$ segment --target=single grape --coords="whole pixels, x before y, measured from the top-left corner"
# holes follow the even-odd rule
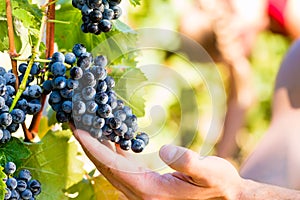
[[[91,100],[87,102],[86,103],[86,112],[92,114],[97,112],[98,106],[98,105],[95,101]]]
[[[89,8],[85,3],[81,9],[82,15],[88,15],[94,10],[90,8]]]
[[[23,180],[27,182],[30,180],[31,180],[32,176],[30,171],[27,169],[22,169],[19,173],[18,178],[19,180]]]
[[[106,91],[107,89],[107,85],[105,81],[99,81],[97,85],[97,90],[96,88],[97,93],[100,92],[101,93]]]
[[[66,72],[66,66],[61,62],[57,62],[59,61],[55,62],[52,64],[50,69],[52,74],[55,76],[64,76]]]
[[[68,64],[73,65],[76,61],[76,57],[74,53],[68,52],[70,53],[65,54],[65,62]]]
[[[119,141],[120,148],[123,150],[127,151],[131,149],[131,144],[132,146],[131,141],[132,140],[127,140],[123,138]]]
[[[6,75],[5,73],[3,77],[5,78],[6,82],[6,84],[13,85],[15,84],[16,80],[16,76],[12,73],[6,73]]]
[[[17,180],[16,179],[12,177],[13,178],[8,178],[6,182],[6,186],[11,190],[14,190],[17,186]]]
[[[94,66],[90,68],[91,73],[93,73],[93,74],[95,78],[95,79],[100,80],[105,80],[106,76],[107,78],[107,73],[106,69],[102,68],[104,67],[96,66]]]
[[[114,18],[114,14],[115,15],[113,10],[111,9],[104,9],[103,15],[103,19],[111,20]]]
[[[38,180],[34,179],[33,179],[29,181],[27,185],[28,185],[28,189],[30,189],[30,190],[34,196],[35,196],[41,193],[41,184]]]
[[[26,63],[21,63],[18,67],[19,72],[23,74],[25,73],[28,66]]]
[[[17,131],[18,130],[20,126],[19,123],[14,123],[10,124],[6,129],[10,132],[13,133]]]
[[[97,94],[96,92],[95,98],[95,102],[97,102],[99,104],[106,104],[108,101],[108,95],[104,92],[98,92]]]
[[[59,91],[52,91],[49,97],[49,104],[53,104],[61,102],[62,98]]]
[[[128,128],[126,124],[124,123],[122,123],[120,127],[118,129],[114,130],[115,134],[117,134],[119,136],[124,136],[125,134],[128,130]]]
[[[91,86],[88,86],[86,87],[82,90],[82,95],[83,99],[88,101],[89,100],[95,99],[94,98],[96,94],[96,90]]]
[[[84,114],[86,110],[86,106],[84,102],[80,101],[76,101],[75,103],[73,100],[73,114],[76,115],[80,115]]]
[[[122,110],[118,110],[113,113],[115,117],[119,118],[121,121],[125,121],[126,117],[126,113]]]
[[[117,5],[121,3],[121,0],[108,0],[109,4],[112,5]]]
[[[26,88],[28,96],[32,98],[39,98],[41,96],[42,92],[42,88],[38,85],[32,85]]]
[[[63,76],[59,76],[55,78],[52,80],[52,87],[55,89],[62,89],[66,87],[67,83],[67,79]]]
[[[65,112],[61,111],[57,111],[56,114],[56,118],[59,123],[64,123],[69,121],[69,117]]]
[[[63,111],[66,113],[71,113],[72,111],[72,101],[65,101],[61,104],[63,105],[61,106]]]
[[[6,95],[7,93],[10,97],[11,96],[15,95],[16,92],[14,87],[10,85],[7,85],[6,87],[7,91],[6,89]]]
[[[27,187],[27,185],[26,181],[22,180],[17,180],[17,190],[20,192],[24,191]]]
[[[85,126],[92,126],[93,122],[93,115],[89,114],[84,114],[82,117],[82,124]]]
[[[73,47],[72,52],[76,55],[74,56],[79,57],[81,54],[86,52],[86,49],[84,45],[82,44],[75,44]]]
[[[31,198],[33,197],[31,196],[33,196],[31,191],[29,189],[25,189],[23,192],[22,191],[20,195],[23,199],[28,200]]]
[[[65,98],[66,99],[71,99],[73,97],[74,91],[73,89],[63,88],[65,89],[60,90],[60,93],[61,97]]]
[[[122,14],[122,10],[119,6],[115,5],[115,6],[110,7],[113,11],[114,12],[114,16],[113,19],[118,19]]]
[[[0,115],[0,125],[4,127],[5,127],[9,126],[12,122],[12,117],[10,113],[5,113],[7,112],[3,113]]]
[[[14,162],[7,162],[4,167],[4,170],[5,174],[10,175],[12,175],[16,170],[16,166]],[[2,133],[2,130],[1,131]]]
[[[132,128],[129,127],[127,131],[124,135],[123,137],[127,140],[130,140],[134,138],[134,130],[133,132]]]
[[[87,0],[87,5],[91,8],[95,9],[100,7],[102,3],[102,0]]]
[[[72,79],[76,80],[80,79],[83,75],[83,71],[80,67],[74,66],[76,67],[72,67],[70,70],[70,75]]]
[[[149,137],[148,134],[144,133],[145,132],[141,132],[136,135],[136,139],[140,139],[144,141],[145,145],[148,145],[149,141]]]
[[[89,130],[90,135],[95,138],[98,139],[96,138],[101,138],[102,136],[102,129],[100,128],[97,129],[93,127]]]
[[[107,104],[101,104],[103,105],[99,105],[97,112],[98,116],[102,117],[103,118],[107,118],[111,115],[112,111],[111,107]]]
[[[143,151],[145,147],[145,144],[143,140],[139,139],[133,139],[131,140],[132,142],[131,150],[136,153],[139,153]]]
[[[55,52],[54,54],[53,52],[52,59],[51,57],[52,62],[59,62],[64,63],[65,61],[65,57],[63,53],[59,52]]]
[[[94,116],[93,119],[93,125],[92,123],[93,128],[97,129],[101,128],[100,129],[105,125],[105,121],[104,118],[101,118],[97,116]]]
[[[24,122],[25,120],[25,114],[23,110],[16,108],[14,109],[13,109],[11,113],[12,119],[14,123],[18,123],[20,124]]]
[[[88,31],[88,32],[93,33],[97,33],[99,31],[98,24],[99,23],[89,23],[87,27]]]
[[[40,102],[32,101],[31,100],[28,104],[28,106],[26,110],[27,112],[27,114],[33,115],[37,113],[41,110],[41,106],[42,107]]]
[[[7,188],[5,188],[6,192],[4,198],[4,200],[8,200],[11,196],[11,190]]]
[[[109,89],[113,89],[115,87],[115,83],[114,79],[110,76],[107,76],[105,80],[105,82],[106,82]]]
[[[121,127],[122,123],[122,122],[119,118],[113,117],[108,119],[107,120],[107,124],[111,127],[109,128],[116,129],[117,129]]]
[[[35,75],[39,74],[40,70],[40,64],[38,62],[34,62],[31,68],[30,73],[31,75]]]
[[[99,29],[103,32],[109,32],[112,28],[112,24],[109,20],[103,19],[102,19],[99,24]]]
[[[77,63],[78,67],[79,67],[84,70],[88,69],[90,67],[91,61],[90,57],[86,56],[80,56],[77,61]],[[89,27],[88,25],[88,30],[90,30]]]
[[[71,89],[75,89],[78,88],[79,84],[79,81],[77,80],[71,79],[67,79],[67,88]]]
[[[20,196],[17,190],[11,190],[11,195],[9,199],[10,200],[19,200],[20,198]]]
[[[91,21],[94,22],[98,23],[102,18],[102,12],[100,10],[96,9],[94,9],[89,15]]]

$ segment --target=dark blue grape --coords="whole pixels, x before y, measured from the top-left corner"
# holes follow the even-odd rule
[[[11,190],[11,195],[9,199],[10,200],[19,200],[20,199],[20,195],[19,195],[18,191],[14,190]]]
[[[2,113],[0,116],[0,125],[4,127],[5,127],[9,126],[12,122],[12,117],[10,113]]]
[[[0,141],[0,143],[4,144],[8,142],[11,138],[11,133],[7,130],[6,129],[2,130],[3,132],[3,136]]]
[[[121,0],[108,0],[109,4],[115,6],[113,5],[117,5],[121,3]]]
[[[92,126],[93,122],[93,115],[88,114],[84,114],[82,117],[82,124],[85,126]]]
[[[9,107],[6,105],[4,105],[2,109],[0,111],[1,114],[7,112],[5,113],[9,112]]]
[[[126,116],[132,116],[133,114],[132,113],[132,109],[130,107],[126,106],[124,106],[123,110],[126,114]]]
[[[118,6],[117,5],[115,6],[110,7],[113,11],[114,12],[114,16],[113,19],[118,19],[122,14],[122,9]]]
[[[105,80],[105,82],[106,82],[109,89],[113,89],[115,87],[115,83],[114,79],[110,76],[107,76]]]
[[[18,67],[19,72],[23,74],[25,73],[28,66],[27,63],[21,63]]]
[[[5,188],[6,192],[4,198],[4,200],[8,200],[11,196],[11,190],[7,188]]]
[[[4,98],[0,96],[0,111],[5,105],[5,99]]]
[[[61,98],[62,97],[66,99],[72,99],[72,98],[74,94],[74,90],[66,88],[65,88],[61,90],[60,91]]]
[[[89,33],[88,27],[88,23],[84,23],[80,25],[82,26],[80,27],[82,32],[85,33]]]
[[[95,78],[95,79],[100,80],[105,80],[106,76],[107,78],[107,73],[106,69],[102,68],[104,67],[96,66],[94,66],[90,68],[91,73],[93,73],[93,74]]]
[[[76,80],[80,79],[83,75],[83,70],[79,67],[75,67],[77,66],[73,67],[70,69],[70,74],[71,78]]]
[[[85,87],[82,91],[82,96],[84,100],[90,100],[94,99],[94,98],[96,94],[96,90],[91,86],[89,86]]]
[[[0,96],[1,96],[5,95],[7,88],[6,90],[6,85],[1,83],[0,84]]]
[[[32,176],[30,171],[27,169],[23,169],[19,172],[18,177],[18,179],[23,180],[27,182],[30,180],[31,180]]]
[[[28,103],[26,99],[19,99],[17,103],[16,107],[19,108],[24,111],[24,109],[25,111],[28,106]]]
[[[51,108],[56,112],[60,111],[61,109],[62,104],[60,103],[53,103],[52,105],[51,103]]]
[[[133,132],[132,128],[128,128],[127,132],[125,133],[123,137],[127,140],[130,140],[134,138],[134,130]]]
[[[112,24],[109,20],[103,19],[102,19],[99,24],[99,29],[103,32],[109,32],[112,28]]]
[[[6,73],[6,75],[5,73],[3,77],[5,78],[6,82],[6,84],[13,85],[15,84],[16,80],[16,76],[12,73]]]
[[[107,67],[108,61],[106,57],[107,56],[102,55],[97,56],[94,61],[94,62],[96,66],[103,67],[103,69],[106,65]]]
[[[94,10],[90,8],[89,8],[85,3],[81,9],[82,14],[84,15],[88,15]]]
[[[26,189],[22,192],[21,192],[20,196],[25,200],[30,200],[28,199],[32,198],[32,196],[33,196],[31,191],[28,189]]]
[[[10,85],[7,85],[6,87],[7,91],[6,89],[6,95],[7,93],[10,97],[11,96],[15,95],[15,91],[16,92],[14,87]]]
[[[131,149],[131,140],[127,140],[123,138],[119,141],[120,148],[123,150],[127,151]]]
[[[117,107],[114,109],[118,110],[122,110],[124,107],[124,102],[121,100],[117,100]],[[125,111],[124,110],[124,112],[125,112]]]
[[[30,73],[31,75],[35,75],[39,74],[40,70],[40,64],[38,62],[34,62],[31,68]]]
[[[74,56],[79,57],[81,54],[86,52],[86,49],[84,45],[82,44],[75,44],[73,47],[72,52],[76,55]]]
[[[105,81],[99,81],[97,85],[97,90],[96,88],[97,93],[100,92],[101,93],[106,91],[107,89],[107,85]]]
[[[0,66],[0,76],[3,76],[6,72],[5,68]]]
[[[22,180],[17,180],[17,190],[20,192],[24,191],[27,187],[27,185],[26,181]]]
[[[13,123],[11,124],[7,127],[7,130],[12,133],[16,132],[19,128],[20,125],[17,123]]]
[[[57,52],[53,53],[53,54],[51,59],[53,63],[55,62],[59,62],[64,63],[65,62],[65,58],[64,54],[63,54],[60,52]]]
[[[52,87],[55,89],[62,89],[66,87],[67,83],[67,79],[63,76],[59,76],[55,78],[52,80]]]
[[[64,123],[69,121],[69,117],[65,112],[61,111],[57,111],[56,114],[56,118],[59,123]]]
[[[86,110],[86,106],[84,102],[80,101],[75,101],[77,102],[73,102],[73,114],[76,115],[80,115],[84,114]]]
[[[91,58],[87,56],[80,56],[77,61],[77,66],[83,69],[84,70],[88,69],[90,66],[91,62]],[[89,27],[88,28],[89,30]]]
[[[95,101],[91,100],[91,101],[86,102],[86,112],[92,114],[97,112],[98,106],[98,105]]]
[[[61,102],[62,98],[59,91],[55,91],[51,92],[51,93],[49,97],[49,101],[48,99],[50,105],[51,104],[52,104]]]
[[[120,136],[124,136],[125,134],[128,130],[128,128],[126,124],[124,123],[122,123],[120,127],[118,129],[114,130],[115,134],[119,135]]]
[[[45,81],[44,81],[42,86],[43,90],[46,94],[49,94],[53,89],[52,84],[52,80],[47,80]]]
[[[111,9],[104,9],[103,15],[103,19],[111,20],[114,18],[114,14],[115,15],[113,10]]]
[[[28,103],[28,106],[26,110],[27,112],[27,114],[34,115],[40,111],[42,106],[41,107],[41,103],[32,102],[32,101]]]
[[[17,180],[14,178],[8,178],[6,182],[6,186],[11,190],[14,190],[17,186]]]
[[[2,76],[0,76],[0,84],[6,85],[6,79]]]
[[[56,76],[61,76],[65,75],[66,71],[66,66],[61,62],[54,62],[51,66],[51,68],[50,68],[53,75]]]
[[[98,92],[97,94],[96,92],[95,98],[95,102],[97,102],[99,104],[106,104],[108,101],[108,95],[104,92]]]
[[[102,129],[103,135],[107,136],[113,133],[113,129],[111,129],[108,125],[104,125]]]
[[[26,88],[27,92],[27,95],[32,98],[37,98],[41,97],[42,92],[42,88],[38,85],[32,85]]]
[[[62,104],[62,110],[66,113],[71,113],[72,111],[72,102],[70,101],[64,101]]]
[[[121,124],[122,126],[122,121],[118,118],[114,117],[110,118],[107,120],[107,124],[111,127],[109,128],[116,129],[120,128]]]
[[[79,84],[79,81],[72,79],[68,79],[67,82],[67,87],[70,89],[74,89],[78,88]]]
[[[121,121],[125,121],[126,117],[126,113],[122,110],[118,110],[113,113],[115,117],[119,118]]]
[[[14,123],[18,123],[20,124],[24,122],[25,120],[25,114],[23,110],[16,108],[12,110],[11,113],[12,119]]]
[[[65,62],[68,64],[72,65],[76,62],[76,58],[75,54],[70,52],[70,53],[65,54]]]
[[[139,139],[133,139],[131,140],[132,142],[131,150],[136,153],[139,153],[143,151],[145,147],[145,144],[143,140]]]
[[[97,116],[94,116],[93,119],[93,128],[97,129],[101,128],[100,129],[105,125],[105,121],[104,118],[101,118]]]
[[[136,139],[140,139],[144,141],[145,145],[148,145],[149,141],[149,137],[148,134],[144,133],[145,132],[141,132],[136,135]]]
[[[7,162],[4,167],[4,173],[8,175],[10,175],[14,174],[14,173],[16,170],[16,166],[14,162]]]
[[[95,9],[91,12],[90,12],[89,16],[91,21],[95,23],[98,23],[102,18],[102,12],[99,10]]]
[[[95,34],[98,32],[99,32],[98,23],[89,23],[87,27],[88,31],[88,32],[92,33],[96,33]]]
[[[100,7],[102,3],[102,0],[87,0],[87,2],[86,0],[87,4],[90,8],[95,9]]]
[[[27,185],[28,185],[28,190],[29,188],[34,196],[35,196],[41,193],[41,184],[38,180],[34,179],[33,179],[29,181]]]
[[[98,116],[102,117],[103,118],[107,118],[112,114],[112,110],[110,106],[107,104],[101,104],[103,105],[99,105],[97,112]]]

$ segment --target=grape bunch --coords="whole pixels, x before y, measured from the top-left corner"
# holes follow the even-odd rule
[[[82,16],[82,20],[83,24],[81,26],[81,30],[85,33],[92,33],[98,35],[102,33],[103,32],[109,32],[112,28],[112,24],[111,20],[113,20],[117,19],[121,16],[122,12],[122,9],[118,6],[121,2],[121,0],[72,0],[72,6],[81,10]]]
[[[74,123],[76,127],[88,131],[94,137],[101,141],[106,139],[119,144],[121,149],[126,150],[131,150],[137,153],[142,151],[149,142],[149,138],[147,134],[143,132],[137,133],[138,129],[137,117],[133,114],[132,109],[121,100],[117,98],[117,95],[114,90],[115,82],[113,78],[109,76],[105,67],[108,62],[106,57],[102,55],[93,58],[92,54],[87,51],[83,44],[75,44],[71,53],[64,55],[58,52],[53,54],[49,68],[53,75],[53,79],[45,81],[43,85],[44,91],[51,92],[48,101],[53,110],[56,111],[56,117],[58,122],[70,122]],[[62,63],[65,62],[72,66],[69,69]]]
[[[18,175],[14,176],[14,174],[16,170],[16,166],[14,162],[7,162],[4,167],[4,170],[3,170],[7,177],[3,180],[6,184],[6,191],[5,195],[4,200],[17,200],[21,199],[26,200],[34,200],[36,196],[38,196],[41,192],[41,183],[37,180],[32,178],[31,172],[27,169],[23,169],[19,171]]]
[[[40,98],[42,93],[42,89],[39,85],[30,83],[34,80],[34,76],[38,74],[39,70],[39,63],[34,63],[35,67],[31,67],[31,76],[27,79],[27,83],[25,91],[23,92],[14,109],[10,113],[10,108],[14,99],[16,94],[15,85],[17,77],[11,72],[7,72],[3,67],[0,67],[0,145],[8,142],[11,138],[11,134],[17,131],[19,127],[25,120],[27,114],[32,115],[36,114],[41,108]],[[19,65],[19,70],[22,74],[18,77],[20,82],[22,81],[23,77],[27,67],[27,63],[23,63]]]

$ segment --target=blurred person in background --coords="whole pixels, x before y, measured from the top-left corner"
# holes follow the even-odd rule
[[[300,36],[300,2],[299,0],[195,0],[189,9],[184,11],[181,17],[179,31],[193,39],[204,47],[215,62],[221,63],[229,68],[229,81],[228,104],[223,133],[216,147],[218,156],[225,158],[235,157],[238,153],[238,147],[236,143],[236,136],[243,126],[247,110],[252,106],[255,101],[256,95],[253,86],[253,81],[251,65],[248,59],[250,55],[256,39],[259,33],[265,30],[269,30],[275,33],[282,34],[293,40]]]

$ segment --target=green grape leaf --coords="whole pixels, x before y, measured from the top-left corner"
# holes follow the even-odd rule
[[[43,138],[40,143],[27,145],[30,150],[31,150],[32,154],[23,164],[21,168],[26,168],[31,170],[33,177],[36,177],[42,184],[42,192],[39,196],[40,199],[47,200],[67,199],[64,193],[64,190],[81,181],[85,173],[83,167],[83,163],[77,158],[78,154],[78,147],[75,141],[70,140],[73,132],[69,131],[56,131],[58,132],[49,131]]]
[[[132,5],[134,6],[141,5],[140,1],[142,0],[129,0]]]
[[[115,91],[120,99],[122,99],[129,106],[130,106],[133,111],[133,112],[137,117],[141,117],[144,116],[145,112],[144,110],[145,106],[145,100],[143,97],[145,93],[143,86],[146,83],[147,79],[142,71],[138,68],[133,68],[119,67],[114,69],[113,69],[111,74],[114,78],[116,82]]]
[[[2,181],[6,176],[4,172],[3,171],[3,167],[0,166],[0,199],[4,199],[5,194],[6,192],[5,187],[6,189],[6,183],[5,185],[4,181]]]
[[[2,166],[7,162],[11,161],[15,163],[17,167],[21,166],[21,165],[31,154],[30,150],[29,150],[24,142],[23,142],[18,138],[12,137],[10,141],[4,144],[0,145],[0,163]]]
[[[41,119],[39,126],[38,133],[39,138],[43,138],[46,134],[52,127],[54,125],[49,125],[48,122],[49,122],[48,117],[44,116]]]
[[[91,181],[87,179],[83,179],[80,182],[67,189],[65,192],[70,198],[68,199],[77,200],[96,200],[96,198],[94,188]]]
[[[123,200],[127,199],[124,195],[109,183],[105,177],[100,175],[94,178],[93,179],[94,184],[93,185],[96,197],[97,200],[102,200],[106,199],[113,200]]]

